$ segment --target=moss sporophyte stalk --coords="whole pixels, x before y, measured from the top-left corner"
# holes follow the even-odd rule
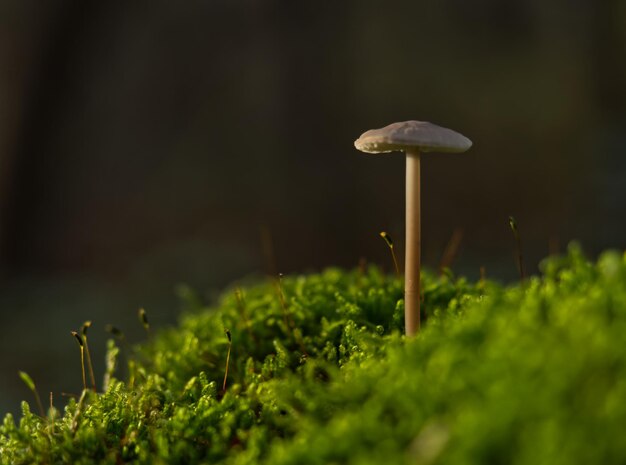
[[[205,464],[309,464],[332,463],[363,464],[397,463],[460,464],[508,463],[523,464],[616,464],[626,462],[626,346],[622,343],[626,325],[626,258],[622,252],[607,252],[595,263],[588,262],[577,247],[571,247],[568,255],[544,260],[542,277],[527,277],[525,283],[504,287],[484,279],[476,285],[447,273],[440,275],[423,272],[423,329],[416,338],[404,338],[403,284],[397,277],[384,275],[375,267],[351,271],[330,269],[318,274],[282,277],[280,285],[293,327],[284,323],[284,310],[273,280],[226,290],[217,304],[209,309],[190,299],[177,327],[153,330],[146,343],[128,349],[128,380],[116,379],[120,337],[109,340],[104,388],[98,394],[89,388],[69,399],[58,394],[46,414],[36,393],[39,414],[32,411],[29,402],[23,402],[20,421],[7,414],[0,428],[0,464],[143,464],[166,463]],[[22,374],[26,394],[35,393],[36,373]],[[242,317],[241,298],[245,293],[246,318]],[[91,346],[93,356],[102,356],[100,349]]]

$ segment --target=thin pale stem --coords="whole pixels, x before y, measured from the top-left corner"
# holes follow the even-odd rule
[[[84,339],[84,343],[85,347],[87,364],[88,369],[91,383],[92,383],[92,388],[94,392],[97,392],[97,389],[95,377],[92,363],[86,335],[85,335],[83,339]]]
[[[231,349],[232,343],[229,341],[227,356],[225,371],[225,373],[223,381],[223,386],[222,391],[224,392],[226,391],[228,374],[230,358]]]
[[[421,231],[420,208],[420,155],[418,151],[406,152],[406,233],[405,264],[405,330],[407,336],[412,336],[418,333],[420,328],[420,279]]]
[[[40,414],[42,418],[45,417],[45,411],[43,407],[41,399],[37,390],[35,389],[33,390],[35,397],[36,401]]]
[[[82,378],[83,386],[83,390],[87,390],[86,377],[85,368],[85,364],[84,347],[80,345],[81,362]]]
[[[524,282],[525,278],[525,270],[523,256],[521,239],[519,235],[520,234],[516,232],[515,237],[516,235],[516,240],[518,255],[518,264],[520,275],[521,282]]]
[[[397,277],[400,278],[401,275],[395,252],[393,247],[390,248],[393,261]]]
[[[49,422],[51,431],[54,435],[55,430],[54,425],[55,415],[53,401],[53,393],[52,390],[49,394],[49,402],[50,406],[49,411]]]

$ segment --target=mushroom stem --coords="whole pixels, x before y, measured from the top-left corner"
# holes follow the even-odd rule
[[[406,220],[405,273],[405,331],[407,336],[412,336],[419,332],[420,326],[420,263],[421,241],[420,200],[420,153],[416,150],[406,152]]]

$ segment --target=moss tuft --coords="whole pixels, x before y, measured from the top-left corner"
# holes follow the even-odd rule
[[[226,291],[215,308],[204,308],[194,299],[185,299],[188,307],[178,327],[154,332],[129,360],[129,377],[125,382],[115,378],[118,350],[114,341],[109,341],[104,392],[83,391],[81,398],[69,400],[63,414],[52,412],[45,418],[34,414],[25,401],[18,424],[8,414],[0,427],[0,463],[144,464],[161,463],[283,464],[370,463],[470,464],[477,463],[554,464],[623,463],[626,459],[626,346],[622,343],[626,327],[626,256],[610,251],[593,264],[584,259],[579,249],[573,246],[567,256],[547,259],[542,265],[544,276],[507,289],[484,280],[475,285],[448,275],[423,277],[425,322],[419,337],[407,340],[402,335],[402,283],[372,267],[364,272],[330,269],[316,275],[284,277],[281,281]],[[229,341],[224,329],[228,327],[232,342],[226,390],[223,386]]]

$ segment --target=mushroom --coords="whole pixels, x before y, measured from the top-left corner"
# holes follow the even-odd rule
[[[391,124],[383,128],[370,130],[362,134],[354,143],[355,147],[362,152],[371,153],[383,153],[397,151],[406,152],[406,206],[405,287],[405,330],[407,336],[413,336],[419,331],[420,323],[420,246],[421,242],[420,223],[420,154],[427,152],[444,152],[455,153],[464,152],[472,146],[472,142],[464,136],[454,131],[428,122],[416,121],[405,121]]]

